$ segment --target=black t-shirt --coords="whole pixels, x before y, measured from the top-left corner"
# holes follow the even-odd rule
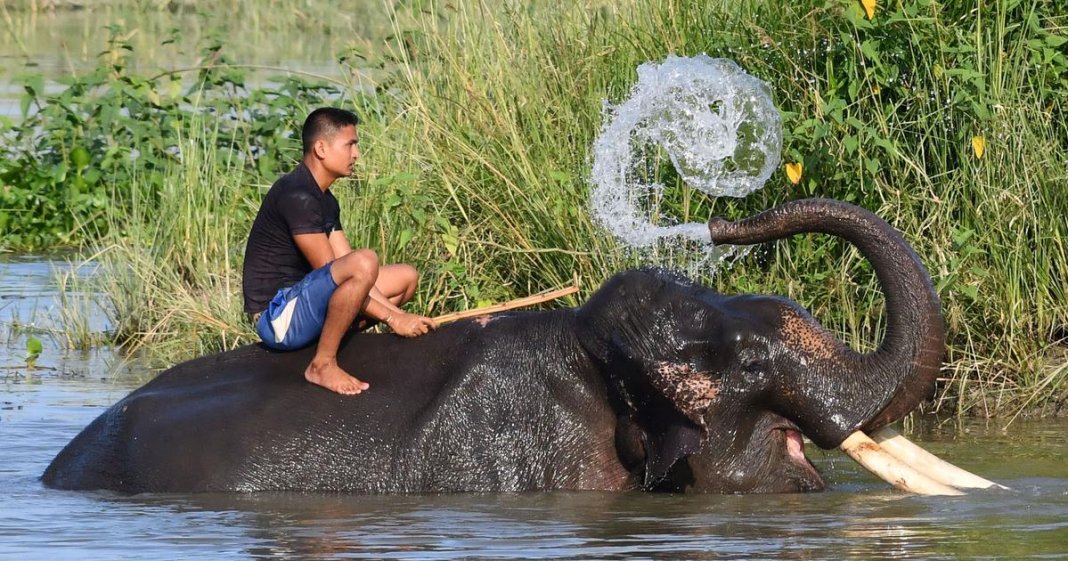
[[[300,251],[293,238],[294,235],[323,232],[328,235],[335,230],[342,230],[339,205],[335,197],[328,191],[322,192],[309,169],[302,162],[295,170],[276,181],[265,196],[254,222],[246,245],[243,272],[244,307],[247,313],[262,312],[278,290],[295,284],[312,271],[312,267]]]

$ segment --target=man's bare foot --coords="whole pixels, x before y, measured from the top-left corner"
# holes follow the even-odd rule
[[[313,360],[306,370],[305,375],[306,380],[340,394],[347,395],[356,395],[369,388],[369,384],[350,375],[338,366],[336,360]]]

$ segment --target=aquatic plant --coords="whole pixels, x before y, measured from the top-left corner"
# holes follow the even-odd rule
[[[39,339],[33,336],[28,336],[26,340],[26,350],[27,354],[24,360],[28,369],[33,370],[36,366],[36,362],[43,350],[43,344]]]

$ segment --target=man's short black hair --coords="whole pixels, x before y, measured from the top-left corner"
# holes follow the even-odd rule
[[[354,112],[343,109],[330,107],[323,107],[315,110],[308,115],[302,127],[303,154],[307,155],[313,151],[315,141],[324,137],[330,137],[346,126],[359,124],[359,118]]]

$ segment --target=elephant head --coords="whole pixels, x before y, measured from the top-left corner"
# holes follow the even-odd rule
[[[720,294],[664,271],[644,270],[617,274],[577,312],[583,345],[604,372],[616,412],[620,411],[616,445],[625,464],[644,475],[645,488],[707,492],[787,492],[823,489],[824,482],[803,453],[801,433],[823,448],[836,447],[855,430],[874,430],[903,417],[931,392],[944,353],[944,335],[938,298],[922,263],[900,235],[880,218],[856,206],[830,200],[814,199],[791,202],[737,223],[714,218],[709,225],[714,243],[757,244],[804,232],[833,234],[852,242],[872,264],[885,294],[887,319],[884,339],[874,352],[859,354],[835,338],[794,301],[774,296]]]

